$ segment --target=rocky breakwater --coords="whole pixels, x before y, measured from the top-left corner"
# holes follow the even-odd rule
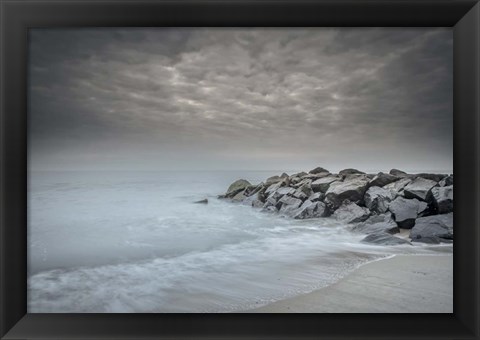
[[[393,168],[389,173],[367,174],[355,169],[345,169],[335,174],[319,166],[308,173],[302,172],[291,175],[284,174],[271,177],[259,184],[254,185],[244,179],[240,179],[231,184],[225,194],[218,197],[251,206],[266,212],[277,213],[289,218],[299,219],[332,218],[347,224],[352,231],[365,234],[364,242],[385,245],[408,244],[415,242],[435,244],[453,242],[453,175],[424,173],[410,174]]]

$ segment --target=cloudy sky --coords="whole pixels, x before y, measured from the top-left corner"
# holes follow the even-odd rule
[[[393,167],[409,170],[452,170],[452,94],[452,31],[448,29],[203,29],[152,29],[38,29],[30,31],[29,90],[29,127],[30,167],[35,170],[150,170],[309,169],[319,165],[335,171],[346,166],[367,170],[388,170]]]

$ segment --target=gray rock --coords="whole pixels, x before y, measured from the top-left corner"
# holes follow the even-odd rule
[[[390,191],[377,186],[372,186],[365,192],[364,198],[365,206],[372,211],[380,214],[385,213],[388,209],[390,202],[394,199],[394,195]]]
[[[417,199],[406,199],[402,197],[397,197],[390,203],[389,208],[393,215],[394,219],[400,228],[404,228],[409,229],[413,227],[420,211],[422,207]]]
[[[440,181],[439,184],[441,187],[453,185],[453,175],[448,175],[450,176],[447,176]]]
[[[382,172],[380,172],[370,181],[369,186],[373,186],[382,187],[386,185],[396,181],[400,179],[401,178],[388,174],[386,174]]]
[[[280,178],[287,178],[290,176],[288,174],[284,173],[283,172],[280,176]]]
[[[306,178],[302,179],[296,183],[291,185],[291,186],[295,188],[299,188],[306,184],[311,185],[312,181],[311,179],[304,179]]]
[[[300,191],[304,193],[307,197],[313,194],[314,193],[311,187],[311,183],[304,183],[299,189]]]
[[[316,168],[308,172],[311,174],[328,173],[329,173],[329,171],[321,167],[316,167]]]
[[[412,241],[419,242],[431,243],[432,239],[441,242],[450,242],[453,238],[453,213],[448,213],[450,214],[435,215],[423,217],[417,219],[415,225],[410,232],[410,237]]]
[[[429,206],[426,202],[422,201],[419,201],[418,210],[418,217],[422,217],[430,213]]]
[[[423,217],[418,218],[417,221],[420,223],[428,223],[432,222],[438,223],[446,227],[453,233],[453,213],[454,212],[446,214],[434,215]]]
[[[428,244],[438,244],[440,243],[440,239],[437,237],[433,237],[427,236],[425,237],[421,237],[416,239],[412,239],[411,242],[425,243]]]
[[[282,205],[282,203],[278,201],[283,197],[281,196],[280,196],[275,193],[269,196],[268,196],[263,206],[263,210],[264,210],[269,207],[274,207],[277,212],[281,207]]]
[[[374,177],[369,177],[369,175],[367,174],[348,174],[342,177],[343,181],[347,181],[360,178],[365,179],[368,181],[369,181]]]
[[[208,204],[208,199],[204,198],[206,199],[198,200],[200,201],[195,201],[194,204]]]
[[[423,173],[422,173],[414,175],[418,178],[422,178],[426,179],[431,180],[438,183],[440,181],[448,175],[446,174],[439,174]]]
[[[404,196],[407,198],[416,198],[423,201],[426,201],[432,188],[438,185],[434,180],[426,179],[421,177],[417,177],[404,188]]]
[[[409,176],[408,175],[406,172],[396,169],[391,169],[389,173],[391,175],[402,178],[405,177]]]
[[[251,186],[251,183],[246,180],[242,179],[239,179],[231,184],[227,190],[225,196],[230,198],[234,196],[241,191],[243,191],[246,187]]]
[[[344,169],[339,172],[339,175],[344,177],[348,175],[357,174],[365,174],[365,173],[356,169],[350,168],[346,168],[348,169]]]
[[[301,219],[318,218],[327,216],[327,211],[326,207],[324,203],[319,201],[317,202],[313,202],[306,200],[300,207],[292,213],[292,217],[296,219]]]
[[[345,223],[353,223],[365,221],[370,216],[370,212],[367,208],[361,207],[356,204],[352,202],[350,202],[340,206],[334,213],[333,215],[336,219]]]
[[[403,190],[412,180],[408,178],[403,178],[399,180],[386,185],[383,188],[390,191],[393,195],[395,197],[399,196]]]
[[[301,206],[303,202],[301,200],[291,196],[285,195],[278,201],[280,202],[284,205],[295,205],[298,207],[300,207],[300,204]]]
[[[326,177],[332,175],[329,173],[319,173],[317,174],[309,174],[305,176],[302,177],[302,179],[309,179],[314,181],[315,180]]]
[[[293,188],[294,187],[300,182],[303,180],[300,177],[292,176],[290,178],[289,176],[290,184]]]
[[[232,201],[237,202],[241,202],[247,198],[247,196],[245,194],[245,190],[243,191],[241,191],[236,194],[236,195],[231,198]]]
[[[299,172],[301,173],[297,173],[291,176],[292,177],[298,177],[300,178],[304,176],[309,175],[305,172]]]
[[[280,195],[275,194],[277,193],[273,193],[269,196],[268,196],[265,202],[265,205],[277,205],[277,204],[279,200],[282,196]]]
[[[357,232],[368,234],[381,232],[385,233],[394,234],[400,232],[400,230],[396,223],[393,219],[390,212],[385,214],[371,216],[365,221],[357,224],[352,227],[352,231]]]
[[[309,200],[312,202],[322,201],[325,196],[322,192],[316,192],[309,196],[308,199]]]
[[[298,189],[294,191],[295,192],[291,194],[291,196],[299,199],[303,201],[305,201],[308,197],[308,196],[305,192],[300,189]]]
[[[279,176],[271,176],[273,177],[269,177],[266,181],[267,186],[268,185],[272,184],[277,183],[284,180],[285,179]]]
[[[440,214],[448,213],[453,211],[453,185],[448,186],[440,187],[435,187],[431,190],[433,198],[433,203],[435,211]]]
[[[278,189],[275,192],[282,196],[285,195],[293,194],[296,190],[294,188],[288,187],[282,187]]]
[[[266,188],[264,184],[262,183],[261,183],[257,185],[252,185],[245,188],[245,195],[247,196],[251,196],[261,191],[265,191]]]
[[[273,192],[277,191],[280,187],[284,186],[286,184],[282,181],[274,184],[269,185],[264,193],[268,196]]]
[[[276,191],[275,193],[273,193],[269,196],[267,198],[265,202],[265,204],[269,203],[271,205],[277,206],[277,205],[279,201],[283,196],[278,194]]]
[[[302,200],[292,197],[285,195],[278,202],[282,204],[280,209],[279,210],[280,212],[285,214],[288,215],[294,211],[302,205]]]
[[[325,193],[328,189],[331,184],[331,183],[342,180],[339,177],[335,176],[328,176],[316,180],[311,183],[311,187],[314,192],[320,192]]]
[[[348,200],[352,202],[358,203],[362,202],[369,181],[367,177],[359,176],[343,181],[345,182],[332,182],[327,190],[326,195],[324,202],[328,205],[334,210],[342,204],[344,200]]]
[[[249,205],[255,207],[262,207],[264,204],[266,200],[265,196],[264,196],[263,192],[259,191],[245,198],[243,201],[244,204]]]
[[[366,236],[362,241],[363,242],[378,245],[402,245],[411,244],[410,242],[404,239],[398,237],[392,236],[392,235],[388,233],[379,232],[377,233],[373,233]]]

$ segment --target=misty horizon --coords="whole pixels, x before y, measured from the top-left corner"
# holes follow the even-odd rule
[[[136,29],[33,29],[29,34],[29,168],[33,171],[75,170],[130,171],[265,171],[297,169],[305,171],[321,166],[333,172],[352,167],[364,171],[388,171],[393,168],[411,172],[452,170],[453,164],[452,29],[359,28],[237,29],[172,28]]]

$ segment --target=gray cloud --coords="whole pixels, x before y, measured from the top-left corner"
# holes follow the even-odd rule
[[[30,160],[33,168],[44,169],[254,169],[303,169],[318,165],[336,169],[347,166],[387,170],[391,167],[440,170],[452,168],[452,31],[447,29],[207,29],[117,29],[33,30],[30,34],[29,115]]]

